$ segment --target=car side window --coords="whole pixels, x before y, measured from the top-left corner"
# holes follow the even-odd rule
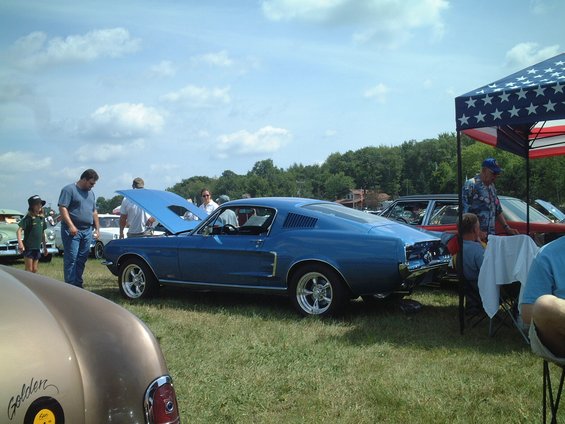
[[[427,206],[427,202],[398,202],[392,209],[390,213],[387,217],[396,220],[410,224],[417,225],[421,225],[426,212]]]
[[[212,221],[208,222],[205,226],[198,231],[202,234],[211,234],[218,235],[222,234],[229,235],[255,235],[267,233],[269,230],[275,215],[274,209],[259,207],[248,208],[234,207],[226,207],[218,211]]]
[[[458,204],[447,202],[436,202],[430,221],[430,225],[449,225],[457,223],[458,215]]]

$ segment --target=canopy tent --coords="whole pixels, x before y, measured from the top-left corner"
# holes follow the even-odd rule
[[[563,53],[455,98],[457,141],[457,157],[459,200],[459,217],[461,221],[463,210],[461,186],[462,188],[461,132],[479,141],[518,155],[526,159],[526,201],[529,206],[530,159],[561,155],[565,154],[565,53]],[[460,292],[460,325],[463,333],[464,319],[462,308],[462,295]],[[527,232],[529,233],[529,208],[527,208],[528,222]],[[459,240],[461,248],[463,243]]]
[[[565,54],[561,54],[455,98],[456,120],[457,133],[462,132],[477,140],[494,146],[526,158],[538,158],[565,154]]]

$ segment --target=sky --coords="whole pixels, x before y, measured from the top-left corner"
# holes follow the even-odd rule
[[[112,198],[117,190],[130,187],[134,177],[143,177],[147,188],[165,189],[191,176],[219,177],[226,170],[245,175],[256,162],[271,158],[276,166],[285,169],[294,164],[310,165],[323,163],[330,154],[374,146],[395,146],[407,141],[422,141],[455,130],[455,97],[563,52],[565,4],[562,0],[319,0],[80,0],[0,0],[0,208],[27,210],[27,197],[37,194],[55,208],[61,188],[78,180],[84,169],[94,168],[101,177],[93,190],[98,197]]]

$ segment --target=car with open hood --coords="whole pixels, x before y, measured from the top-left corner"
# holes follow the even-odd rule
[[[24,216],[24,214],[16,210],[10,209],[0,209],[0,259],[5,258],[19,258],[23,256],[18,250],[17,232],[19,222]],[[45,231],[46,244],[48,255],[47,257],[42,256],[42,261],[47,261],[51,260],[52,255],[58,252],[55,246],[55,236],[54,232],[51,228],[47,228]]]
[[[198,290],[243,291],[287,295],[302,315],[331,315],[340,310],[347,300],[361,296],[365,298],[382,297],[394,293],[408,293],[414,288],[422,274],[447,265],[450,257],[442,251],[439,238],[387,219],[326,201],[301,198],[253,198],[236,200],[223,204],[208,217],[205,212],[174,193],[147,189],[119,191],[159,220],[170,234],[166,236],[112,240],[105,248],[106,265],[117,278],[120,291],[128,299],[141,299],[155,295],[161,285],[181,286]],[[181,219],[188,214],[196,216],[198,220]]]
[[[458,194],[430,194],[428,195],[416,195],[402,196],[395,200],[382,212],[382,216],[418,227],[433,232],[448,232],[455,233],[457,229],[458,209]],[[539,246],[543,245],[565,234],[565,223],[556,223],[530,205],[529,207],[529,233]],[[507,222],[511,227],[516,229],[522,234],[527,234],[527,214],[528,208],[526,202],[516,198],[507,196],[499,196],[504,216]],[[496,234],[505,235],[506,233],[497,220],[496,227]]]
[[[6,266],[0,266],[0,310],[3,318],[0,327],[0,372],[2,376],[0,387],[0,422],[29,424],[44,423],[111,423],[178,424],[180,421],[175,389],[158,342],[143,322],[122,307],[96,294],[47,277]]]

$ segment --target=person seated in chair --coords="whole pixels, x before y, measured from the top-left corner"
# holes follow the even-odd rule
[[[485,248],[481,241],[481,231],[478,217],[472,213],[463,214],[461,223],[459,223],[459,229],[463,242],[463,274],[468,283],[466,287],[466,310],[470,313],[474,313],[478,312],[482,309],[482,305],[478,288],[478,278],[480,270],[484,257]]]
[[[521,313],[524,324],[530,325],[529,334],[532,351],[548,360],[565,366],[565,237],[561,237],[542,247],[533,261],[529,271],[527,281],[521,301]]]

